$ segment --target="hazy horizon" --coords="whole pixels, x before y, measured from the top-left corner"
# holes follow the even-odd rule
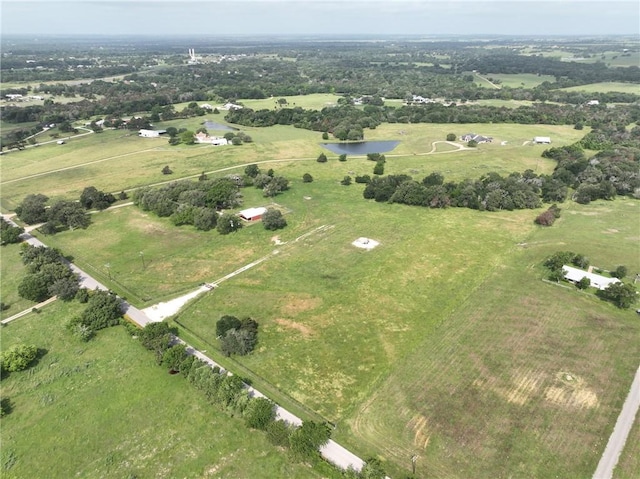
[[[639,35],[640,2],[624,0],[607,1],[595,0],[477,0],[424,1],[398,0],[301,1],[283,0],[252,0],[184,2],[161,0],[65,0],[2,0],[2,37],[19,35],[108,36],[245,36],[263,37],[332,36],[353,35],[373,38],[387,36],[518,36],[522,37]]]

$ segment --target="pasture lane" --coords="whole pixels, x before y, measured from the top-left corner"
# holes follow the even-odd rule
[[[359,472],[365,463],[362,459],[334,441],[331,440],[320,449],[321,457],[340,468],[346,469],[350,467]],[[153,322],[143,311],[123,301],[123,313],[140,326],[144,327]],[[78,274],[83,288],[107,290],[109,289],[72,263],[69,263],[74,272]],[[197,350],[176,336],[175,340],[185,345],[188,354],[192,354],[212,367],[218,366],[222,372],[231,373],[203,353]],[[282,420],[299,427],[303,420],[287,410],[276,404],[276,418]],[[215,285],[248,269],[264,261],[278,252],[277,251],[243,267],[213,283]],[[21,237],[31,245],[46,247],[46,245],[29,233],[24,233]],[[331,229],[333,225],[323,225],[294,239],[294,243],[307,237],[312,233]],[[252,396],[267,397],[252,387],[245,384],[246,388]],[[15,225],[6,215],[2,216]]]
[[[640,406],[640,366],[636,373],[629,392],[605,449],[594,474],[592,479],[611,479],[620,455],[622,452]]]
[[[44,301],[37,304],[28,309],[24,310],[1,321],[0,320],[0,324],[6,324],[27,314],[33,312],[34,309],[40,309],[45,306],[57,300],[57,296],[54,296]]]

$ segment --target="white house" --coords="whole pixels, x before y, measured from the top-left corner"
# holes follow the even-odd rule
[[[586,277],[590,280],[590,286],[603,290],[607,288],[611,284],[620,282],[620,280],[616,278],[611,278],[592,273],[568,266],[564,265],[562,267],[565,279],[573,283],[576,283]]]
[[[480,135],[472,133],[471,133],[466,134],[461,136],[461,141],[468,142],[473,140],[474,141],[479,144],[482,143],[488,143],[492,142],[493,138],[491,137],[487,137]]]
[[[166,133],[166,130],[152,130],[142,129],[140,130],[139,131],[139,135],[140,137],[151,138],[157,138],[161,136],[159,135]]]
[[[227,110],[231,110],[242,109],[243,107],[243,106],[228,102],[229,103],[225,103],[222,107],[222,109]]]
[[[243,219],[247,221],[255,221],[261,219],[262,215],[268,210],[264,207],[253,207],[255,208],[250,208],[243,210],[239,212],[239,216]]]
[[[533,143],[536,144],[551,144],[551,140],[550,137],[544,137],[538,136],[533,138]]]
[[[222,137],[212,137],[207,134],[203,132],[200,132],[195,135],[195,139],[197,143],[203,143],[210,144],[216,146],[226,145],[229,144],[228,140]]]

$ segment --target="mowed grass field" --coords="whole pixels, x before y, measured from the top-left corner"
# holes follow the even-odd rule
[[[625,448],[619,459],[618,464],[614,472],[614,478],[619,479],[634,479],[640,470],[640,421],[638,421],[637,417],[627,440]]]
[[[197,178],[202,172],[241,172],[245,164],[275,161],[314,161],[321,152],[330,153],[321,147],[321,134],[288,126],[275,126],[267,128],[242,128],[254,141],[240,146],[169,146],[165,138],[152,139],[138,137],[135,132],[108,130],[68,141],[65,145],[49,144],[2,156],[1,204],[4,211],[12,211],[28,194],[41,192],[53,199],[77,199],[84,188],[88,186],[115,193],[137,187],[189,177]],[[579,140],[587,131],[580,132],[569,126],[492,124],[454,125],[428,124],[386,124],[365,132],[367,140],[400,140],[400,145],[386,156],[406,157],[402,163],[420,171],[433,160],[434,167],[462,178],[480,176],[483,172],[496,171],[506,174],[527,169],[551,171],[553,164],[539,157],[546,145],[522,145],[536,136],[551,136],[554,145],[569,144]],[[434,154],[427,163],[421,155],[452,148],[441,145],[434,147],[433,142],[444,140],[451,131],[458,136],[471,132],[492,136],[495,141],[491,144],[484,144],[471,151],[458,153],[439,164],[435,159],[445,159]],[[196,130],[205,120],[218,121],[215,114],[205,118],[158,123],[157,128],[172,126]],[[173,175],[162,175],[161,170],[168,165],[173,171]]]
[[[226,237],[179,227],[130,207],[99,213],[89,228],[42,239],[75,257],[80,266],[140,306],[185,292],[268,254],[271,258],[227,282],[180,313],[177,319],[210,345],[215,345],[215,323],[223,313],[254,317],[261,325],[257,352],[239,360],[244,367],[338,425],[333,436],[363,457],[378,453],[394,478],[409,472],[411,455],[418,455],[418,477],[591,477],[637,366],[639,329],[635,313],[620,311],[584,293],[544,282],[540,262],[555,251],[569,249],[588,255],[597,266],[609,269],[623,263],[632,271],[640,271],[638,203],[627,199],[582,206],[567,202],[561,220],[549,229],[540,229],[532,223],[539,211],[486,213],[462,209],[431,210],[363,201],[362,185],[340,186],[343,175],[371,174],[374,164],[360,157],[341,162],[331,153],[327,164],[316,163],[321,135],[279,126],[250,133],[263,150],[261,168],[271,168],[292,181],[292,189],[274,199],[287,211],[287,229],[273,233],[256,224]],[[478,177],[493,170],[505,174],[530,168],[539,173],[551,173],[554,163],[539,157],[546,146],[523,144],[535,136],[551,136],[554,146],[573,143],[585,134],[570,127],[502,125],[393,125],[366,132],[368,139],[399,139],[402,143],[386,157],[385,173],[408,173],[419,179],[433,171],[441,171],[449,181]],[[441,142],[449,133],[473,132],[494,137],[494,142],[460,152]],[[295,144],[289,144],[291,157],[269,159],[275,150],[268,140],[278,141],[285,152],[289,132],[307,150],[310,157],[296,155]],[[245,144],[226,160],[210,158],[210,171],[247,163]],[[244,207],[268,205],[258,190],[246,187]],[[361,235],[381,242],[373,251],[358,250],[350,243]],[[314,175],[313,184],[300,181],[304,172]],[[275,236],[286,245],[274,245]]]
[[[0,311],[0,318],[4,319],[34,306],[34,302],[21,298],[18,294],[18,286],[23,278],[26,274],[26,270],[22,262],[19,254],[20,250],[20,245],[16,244],[10,244],[0,247],[0,301],[5,305],[5,309]]]
[[[165,368],[156,366],[152,355],[120,327],[103,330],[90,343],[80,343],[66,332],[64,325],[69,318],[79,313],[83,305],[57,302],[36,314],[30,314],[2,328],[2,349],[21,342],[36,345],[46,353],[27,371],[12,374],[2,380],[2,398],[11,404],[11,413],[2,418],[2,477],[8,479],[31,477],[67,479],[71,477],[93,478],[156,477],[202,478],[206,477],[243,478],[301,477],[308,478],[332,477],[330,469],[320,472],[290,460],[284,451],[271,445],[263,432],[246,429],[241,418],[233,418],[219,411],[182,377],[169,375]]]
[[[582,91],[590,93],[602,93],[613,92],[632,93],[640,96],[640,83],[605,82],[601,82],[599,83],[595,83],[571,87],[561,89],[568,91]]]
[[[499,86],[502,86],[512,88],[523,88],[528,89],[536,87],[546,81],[553,82],[555,81],[554,76],[548,75],[540,75],[524,73],[520,74],[506,74],[488,73],[482,77],[494,79],[495,80],[500,80]],[[476,85],[488,88],[494,88],[488,83],[481,79],[476,79]]]

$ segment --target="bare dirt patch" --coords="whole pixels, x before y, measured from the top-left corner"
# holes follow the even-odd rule
[[[276,323],[286,328],[291,329],[298,331],[302,335],[304,339],[308,339],[316,333],[310,328],[300,323],[285,319],[279,318],[274,320]]]
[[[425,449],[428,445],[430,439],[430,435],[427,430],[427,418],[420,414],[418,414],[411,419],[406,426],[414,431],[414,444],[417,448],[421,449]]]
[[[555,377],[555,385],[548,387],[545,391],[545,399],[555,404],[571,408],[582,409],[586,408],[589,409],[597,407],[599,403],[596,393],[587,386],[583,378],[567,372],[558,372]]]
[[[289,295],[284,298],[284,304],[281,308],[282,315],[295,316],[302,312],[313,310],[322,304],[322,299],[317,297],[305,296],[295,296]]]

